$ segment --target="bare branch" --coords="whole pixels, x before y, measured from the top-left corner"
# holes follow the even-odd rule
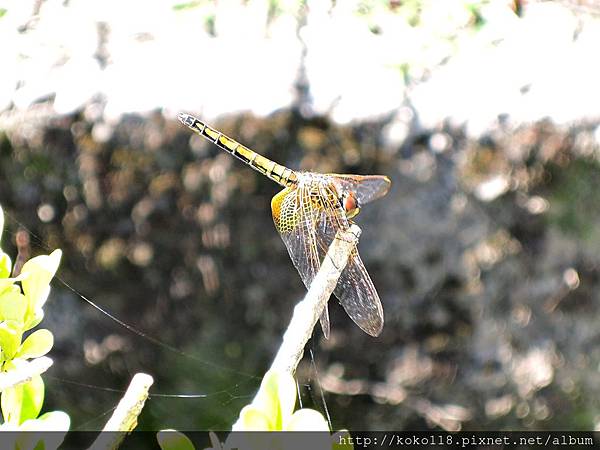
[[[318,273],[314,279],[304,299],[295,306],[293,316],[283,337],[282,343],[270,369],[288,372],[294,374],[297,366],[303,355],[305,345],[312,335],[312,331],[337,284],[339,278],[346,265],[352,250],[356,247],[361,231],[357,225],[353,224],[348,230],[339,231],[331,244]]]
[[[153,383],[153,378],[149,375],[142,373],[138,373],[133,378],[125,394],[119,403],[113,414],[100,434],[88,450],[113,450],[117,449],[127,433],[131,432],[137,425],[137,419],[141,411],[148,396],[149,389]]]

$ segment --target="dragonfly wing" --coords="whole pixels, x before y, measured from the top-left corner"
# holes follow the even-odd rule
[[[378,294],[366,269],[356,249],[351,256],[346,267],[342,273],[334,293],[349,316],[362,330],[372,336],[377,336],[381,333],[384,321],[383,314],[383,309]]]
[[[348,229],[350,224],[339,200],[337,188],[326,182],[306,183],[300,181],[297,188],[286,188],[272,199],[272,209],[275,225],[287,248],[293,263],[308,289],[320,267],[321,262],[338,230]],[[350,317],[359,327],[372,336],[380,335],[383,325],[383,312],[379,297],[355,247],[350,257],[347,266],[342,272],[334,293]],[[325,337],[329,336],[329,319],[326,307],[321,317],[321,323]]]
[[[287,249],[293,263],[307,289],[309,289],[312,282],[318,272],[324,252],[317,238],[317,232],[319,225],[324,219],[324,214],[314,205],[310,205],[310,194],[307,187],[301,184],[296,188],[286,188],[277,194],[271,201],[273,218],[277,229]],[[327,304],[320,317],[320,321],[325,337],[329,336],[330,325]]]
[[[358,200],[360,206],[386,195],[389,190],[391,185],[391,181],[388,177],[380,175],[357,175],[329,174],[338,186],[338,190],[342,192],[346,191],[353,192]]]
[[[347,264],[342,272],[334,293],[349,316],[362,330],[372,336],[377,336],[381,333],[383,326],[383,310],[380,299],[371,279],[360,257],[356,246],[350,256]],[[330,192],[323,192],[321,197],[326,215],[318,224],[316,236],[320,255],[325,255],[338,230],[349,228],[350,223],[341,205],[331,193],[331,187],[324,187]],[[384,195],[389,187],[389,180],[385,177],[375,177],[385,179],[388,183]]]

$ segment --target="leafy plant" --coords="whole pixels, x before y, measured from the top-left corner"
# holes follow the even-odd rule
[[[312,409],[304,408],[294,412],[297,392],[295,382],[291,374],[284,372],[268,371],[263,378],[259,391],[252,402],[241,410],[238,421],[232,426],[232,431],[329,431],[329,427],[324,417],[318,412]]]
[[[53,335],[48,329],[39,329],[30,333],[23,339],[26,334],[40,323],[44,315],[43,308],[50,291],[50,282],[57,270],[61,257],[61,250],[56,250],[49,255],[37,256],[26,262],[18,276],[11,277],[12,264],[9,256],[0,249],[0,377],[7,379],[26,369],[32,361],[47,354],[53,346]],[[44,398],[44,383],[40,375],[32,375],[27,381],[6,387],[1,393],[0,404],[3,422],[0,426],[0,431],[65,431],[42,437],[27,433],[14,434],[15,444],[6,448],[31,449],[53,449],[58,447],[70,425],[69,415],[61,411],[49,412],[39,416]],[[0,239],[2,236],[4,217],[0,206]]]
[[[340,450],[353,448],[352,444],[340,444],[339,436],[349,435],[347,431],[343,431],[330,435],[330,430],[327,422],[321,414],[313,409],[305,408],[294,411],[297,393],[294,378],[288,372],[268,371],[263,378],[260,388],[253,401],[241,410],[239,418],[232,428],[233,433],[228,436],[225,444],[221,444],[215,435],[211,435],[212,447],[204,450],[223,450],[237,448],[247,450],[271,448],[276,449],[283,449],[288,448],[289,437],[279,433],[274,435],[267,433],[234,433],[238,432],[271,431],[305,431],[322,432],[311,435],[317,439],[316,446],[311,441],[311,447],[321,449],[331,449]],[[162,430],[157,436],[161,450],[195,450],[192,442],[184,435],[174,430]]]

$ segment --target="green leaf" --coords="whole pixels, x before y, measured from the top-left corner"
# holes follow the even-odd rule
[[[26,314],[25,323],[23,327],[23,332],[31,329],[38,325],[42,320],[44,316],[44,311],[40,307],[32,313]]]
[[[49,255],[38,256],[31,259],[24,264],[21,272],[23,276],[22,284],[23,290],[29,301],[30,310],[35,310],[42,307],[47,298],[49,291],[49,284],[59,266],[62,253],[60,250],[55,250]]]
[[[18,446],[13,447],[22,450],[55,450],[63,441],[66,434],[70,427],[70,419],[68,415],[61,411],[52,411],[44,414],[37,419],[30,419],[25,421],[19,428],[19,430],[17,442]]]
[[[41,425],[38,429],[46,431],[68,431],[70,427],[70,418],[68,414],[62,411],[54,411],[43,414],[36,421],[40,425]]]
[[[240,431],[247,430],[280,431],[284,429],[284,425],[290,420],[293,412],[296,400],[296,388],[293,376],[289,373],[270,370],[264,376],[259,390],[251,404],[241,410],[239,420],[233,425],[233,430]]]
[[[14,358],[36,358],[44,355],[49,352],[53,345],[53,335],[48,329],[41,329],[34,332],[28,336],[20,347]]]
[[[10,257],[5,253],[1,250],[0,251],[0,279],[4,279],[9,277],[11,272],[12,263]]]
[[[193,444],[189,438],[183,434],[175,430],[168,429],[166,430],[162,430],[157,433],[157,440],[161,449],[164,450],[196,450]]]
[[[0,347],[3,352],[3,356],[5,360],[9,360],[13,358],[21,343],[22,334],[22,330],[18,322],[10,321],[6,321],[1,323],[0,324]]]
[[[38,415],[41,409],[44,398],[44,384],[40,375],[35,375],[29,382],[3,390],[0,402],[3,416],[5,421],[17,426],[30,419],[35,419]]]
[[[15,285],[15,282],[18,281],[16,278],[0,278],[0,294],[2,294],[8,291],[11,292],[21,292],[21,290],[19,286]]]
[[[318,412],[312,409],[304,408],[295,412],[285,427],[286,431],[330,431],[328,424],[324,417]]]
[[[352,442],[350,433],[346,430],[340,430],[332,435],[332,440],[333,444],[332,446],[332,450],[353,450],[354,448]]]
[[[0,320],[10,320],[23,323],[24,317],[27,310],[27,301],[25,296],[19,292],[11,291],[0,294]]]
[[[282,430],[282,418],[281,407],[278,396],[279,377],[277,372],[273,371],[269,371],[264,376],[259,391],[256,395],[251,405],[262,411],[265,416],[269,419],[270,425],[267,429],[276,430]],[[253,413],[251,417],[255,417]]]
[[[21,385],[23,392],[23,399],[20,422],[30,419],[35,419],[38,415],[44,402],[44,383],[40,375],[36,375],[27,383]]]
[[[274,426],[274,430],[282,430],[284,422],[292,415],[296,400],[296,387],[294,379],[290,373],[269,370],[263,378],[260,389],[252,403],[262,410],[267,415]]]
[[[20,450],[46,450],[44,443],[44,439],[42,439],[39,433],[23,432],[22,427],[18,427],[18,433],[10,433],[15,434],[15,438],[14,443],[11,447],[6,447],[11,449]],[[33,421],[27,421],[28,423]]]
[[[4,225],[4,217],[3,210],[0,204],[0,242],[2,236]]]
[[[20,425],[21,410],[23,394],[22,385],[13,387],[3,390],[0,400],[0,405],[4,421],[14,426]]]
[[[0,278],[5,278],[9,277],[11,270],[11,261],[9,256],[0,249]],[[4,223],[4,216],[3,211],[0,205],[0,244],[3,231]]]
[[[281,429],[277,429],[274,424],[264,412],[264,411],[251,404],[245,406],[240,412],[239,418],[233,426],[231,431],[281,431]]]
[[[53,411],[44,414],[36,419],[29,419],[23,422],[23,424],[19,427],[19,431],[68,431],[70,427],[70,417],[64,411]]]

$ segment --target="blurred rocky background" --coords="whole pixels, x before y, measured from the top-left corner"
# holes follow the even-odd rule
[[[45,409],[63,409],[71,415],[74,430],[100,429],[135,371],[152,373],[157,394],[207,393],[205,399],[151,397],[141,417],[140,429],[227,430],[255,391],[304,288],[271,221],[269,200],[278,190],[274,184],[181,126],[174,118],[180,110],[194,113],[240,142],[291,168],[311,171],[390,175],[394,185],[387,197],[364,208],[356,221],[363,229],[359,250],[383,300],[386,322],[382,335],[374,340],[359,330],[332,299],[332,334],[326,341],[318,329],[311,344],[315,364],[307,356],[298,373],[303,404],[324,411],[321,389],[335,429],[600,429],[600,88],[600,9],[594,1],[303,1],[292,0],[146,1],[0,1],[0,200],[8,216],[4,248],[15,255],[14,238],[20,230],[28,230],[33,255],[61,247],[65,256],[46,310],[45,324],[55,335],[54,366],[48,374]],[[139,336],[90,305],[83,296],[146,335]]]

